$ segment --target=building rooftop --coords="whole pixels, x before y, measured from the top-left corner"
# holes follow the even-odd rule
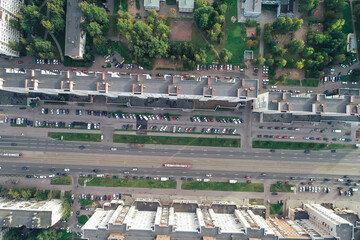
[[[73,58],[82,59],[85,45],[85,41],[86,33],[81,30],[82,14],[81,9],[78,4],[82,2],[82,0],[67,0],[66,19],[65,42],[65,55]]]
[[[261,7],[262,3],[261,2],[263,1],[259,0],[246,0],[244,4],[244,11],[250,13],[250,12],[253,13],[261,13]]]
[[[194,0],[178,0],[179,6],[179,8],[189,8],[193,9],[194,7]]]
[[[241,223],[235,218],[233,214],[215,214],[215,218],[217,222],[219,225],[220,232],[225,233],[238,233],[243,232]]]
[[[154,7],[159,8],[160,6],[160,0],[144,0],[144,6],[145,8],[149,7],[152,8],[156,8]]]
[[[155,240],[170,240],[170,236],[164,235],[157,235]]]
[[[318,215],[321,215],[321,217],[326,218],[327,218],[327,222],[330,222],[334,224],[334,225],[347,224],[352,224],[343,218],[337,215],[331,210],[324,207],[319,204],[304,204],[304,208],[308,211],[309,210],[316,211]]]
[[[197,232],[199,231],[199,227],[198,220],[195,213],[179,212],[175,212],[174,217],[174,231],[191,232]]]

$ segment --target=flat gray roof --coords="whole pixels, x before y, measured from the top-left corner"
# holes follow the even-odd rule
[[[110,97],[127,96],[135,96],[143,98],[153,97],[160,98],[197,99],[205,101],[208,100],[222,100],[232,102],[238,102],[256,98],[258,93],[258,80],[245,80],[238,78],[221,81],[217,81],[216,78],[201,78],[197,80],[182,80],[182,77],[175,77],[167,75],[162,78],[152,78],[148,75],[140,75],[134,74],[130,75],[122,75],[118,73],[111,73],[93,72],[88,74],[72,71],[63,71],[56,74],[48,74],[52,72],[35,70],[32,78],[30,70],[26,70],[25,73],[20,73],[11,69],[0,69],[0,78],[4,78],[2,90],[18,92],[41,92],[49,94],[70,93],[77,95],[105,95]],[[34,79],[38,80],[38,88],[33,90],[25,87],[25,79],[29,80]],[[101,92],[97,89],[98,83],[108,83],[108,90],[101,89]],[[63,87],[69,85],[66,81],[72,81],[73,85],[72,91]]]
[[[78,4],[82,2],[82,0],[67,0],[66,20],[65,43],[65,55],[74,58],[83,58],[83,54],[85,45],[85,33],[81,31],[81,25],[80,27],[82,15],[81,9]]]

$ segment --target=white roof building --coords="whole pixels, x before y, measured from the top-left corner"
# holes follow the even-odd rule
[[[19,42],[21,36],[19,31],[16,30],[10,27],[9,20],[13,18],[17,18],[16,15],[20,10],[20,9],[23,4],[23,0],[1,0],[0,3],[0,55],[3,55],[11,57],[18,57],[20,53],[11,49],[9,43],[12,42]]]

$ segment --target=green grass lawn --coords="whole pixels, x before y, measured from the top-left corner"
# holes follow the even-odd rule
[[[356,147],[355,145],[339,144],[324,143],[304,142],[291,142],[283,141],[285,142],[275,141],[253,141],[252,147],[255,148],[279,149],[298,150],[321,150],[342,149],[355,149]]]
[[[347,36],[348,33],[352,33],[354,32],[353,29],[351,13],[351,10],[350,5],[348,1],[346,1],[347,4],[345,6],[342,12],[343,14],[343,18],[345,21],[345,23],[342,28],[343,34],[344,32]]]
[[[82,225],[83,225],[88,221],[88,217],[86,215],[82,215],[78,217],[78,223]]]
[[[182,189],[187,190],[202,190],[223,191],[232,191],[251,192],[264,192],[264,187],[263,183],[237,183],[233,184],[226,182],[205,182],[189,181],[186,181],[182,182]]]
[[[166,0],[166,5],[176,5],[176,0]]]
[[[109,29],[107,33],[108,36],[117,36],[119,33],[117,26],[118,19],[117,15],[109,15]]]
[[[27,124],[22,124],[10,123],[10,126],[13,127],[27,127]]]
[[[195,47],[199,48],[203,48],[207,44],[205,40],[204,40],[199,32],[194,25],[193,27],[192,25],[192,39],[191,41]],[[218,60],[217,56],[213,50],[211,48],[210,50],[206,52],[207,56],[206,61],[206,63],[211,63],[214,61]]]
[[[270,209],[270,215],[282,215],[283,213],[283,205],[279,204],[271,204]]]
[[[99,177],[99,178],[95,177],[97,178],[93,178],[85,184],[88,186],[94,186],[115,187],[123,187],[144,188],[162,188],[175,189],[176,187],[176,181],[162,181],[158,180],[136,179],[126,179],[120,178],[116,179],[110,178],[103,178]],[[83,185],[85,178],[79,178],[79,185]]]
[[[240,139],[230,138],[214,138],[192,137],[179,137],[157,136],[147,136],[125,135],[116,135],[115,133],[113,140],[114,143],[122,143],[145,144],[150,144],[173,145],[179,145],[202,146],[225,147],[240,147]]]
[[[278,85],[294,86],[300,86],[300,80],[285,79],[287,80],[283,82],[279,82]]]
[[[226,14],[225,19],[224,33],[225,37],[225,44],[219,44],[217,48],[220,52],[223,47],[229,50],[232,54],[232,63],[239,64],[242,62],[245,48],[246,36],[246,31],[245,27],[243,23],[237,23],[239,22],[232,23],[231,18],[233,16],[237,17],[237,0],[228,0],[226,5],[228,5]]]
[[[79,202],[82,207],[90,207],[92,206],[94,202],[98,202],[95,200],[81,199],[79,199]]]
[[[303,80],[302,81],[302,86],[305,87],[318,87],[319,83],[319,79],[305,79]]]
[[[271,184],[270,187],[270,192],[292,192],[294,191],[290,189],[296,185],[290,184]]]
[[[52,178],[51,181],[51,185],[71,185],[72,183],[72,178],[69,176],[57,176],[59,177]]]
[[[97,142],[101,142],[101,134],[78,133],[74,133],[56,132],[48,132],[48,137],[58,140],[71,141],[78,141]],[[60,138],[63,137],[63,139]]]

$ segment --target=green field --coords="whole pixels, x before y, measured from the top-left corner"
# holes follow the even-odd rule
[[[346,1],[347,4],[345,6],[342,12],[343,16],[343,18],[345,21],[345,23],[342,28],[342,32],[347,35],[347,34],[355,32],[353,30],[353,25],[351,14],[351,10],[350,5],[348,1]]]
[[[299,86],[301,85],[300,80],[285,79],[287,80],[283,82],[278,82],[278,85],[295,86]]]
[[[303,80],[302,81],[302,86],[305,87],[318,87],[319,83],[319,79],[305,79]]]
[[[74,133],[56,132],[48,132],[48,137],[58,140],[71,141],[78,141],[97,142],[101,142],[101,134],[78,133]],[[63,137],[63,139],[60,138]]]
[[[264,192],[264,187],[263,183],[237,183],[233,184],[226,182],[205,182],[189,181],[186,181],[182,182],[182,189],[187,190],[202,190],[223,191],[232,191],[251,192]]]
[[[83,225],[88,221],[88,217],[86,215],[82,215],[78,217],[78,223]]]
[[[246,30],[244,24],[238,22],[232,23],[231,18],[233,16],[237,16],[237,0],[229,0],[225,2],[228,4],[225,19],[224,33],[226,40],[224,47],[229,50],[232,54],[232,63],[239,64],[242,62],[245,48],[246,36]],[[222,49],[217,49],[220,50]]]
[[[293,187],[295,187],[295,185],[291,184],[271,184],[270,187],[270,192],[292,192],[294,191],[290,189]]]
[[[71,185],[72,183],[72,178],[69,176],[57,176],[59,177],[52,178],[51,181],[51,185]]]
[[[113,143],[121,143],[144,144],[149,144],[172,145],[180,145],[201,146],[224,147],[240,147],[240,139],[232,138],[215,138],[193,137],[179,137],[157,136],[145,136],[129,135],[125,135],[121,134],[121,135],[114,134],[113,139]]]
[[[98,202],[95,200],[81,199],[79,199],[79,202],[82,207],[90,207],[92,206],[94,202]]]
[[[27,124],[22,124],[10,123],[10,126],[13,127],[27,127]]]
[[[253,141],[252,147],[255,148],[279,149],[298,150],[321,150],[342,149],[355,149],[356,147],[355,145],[337,144],[324,143],[302,142],[289,142],[283,141],[285,142],[275,141]]]
[[[271,204],[270,209],[270,215],[282,215],[283,213],[283,205],[279,204]]]
[[[103,178],[99,177],[98,179],[97,177],[89,180],[86,184],[88,186],[94,186],[115,187],[123,187],[144,188],[162,188],[175,189],[176,187],[176,181],[162,181],[158,180],[136,179],[124,179],[120,178],[116,179],[110,178]],[[80,177],[79,180],[79,185],[83,186],[84,180],[87,178]]]

